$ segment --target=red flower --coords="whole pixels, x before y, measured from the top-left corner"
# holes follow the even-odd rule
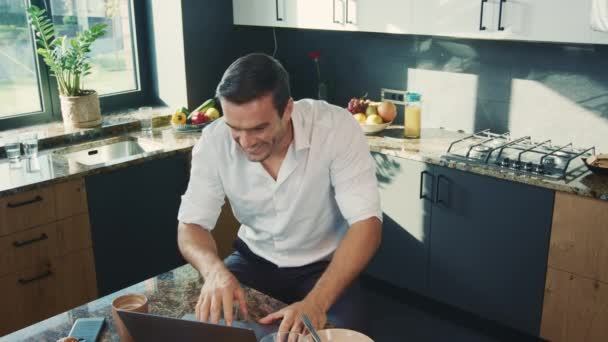
[[[309,58],[315,60],[315,59],[319,59],[321,55],[320,51],[313,51],[308,54],[308,56]]]

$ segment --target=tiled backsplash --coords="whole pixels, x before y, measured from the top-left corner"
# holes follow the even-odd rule
[[[330,102],[345,105],[350,97],[363,95],[367,91],[372,98],[379,98],[379,88],[389,88],[415,90],[422,93],[424,103],[423,126],[473,131],[488,128],[501,132],[509,130],[515,135],[530,135],[539,139],[552,139],[557,143],[573,142],[577,146],[596,145],[602,152],[608,152],[608,45],[574,45],[539,43],[456,39],[421,36],[283,29],[277,29],[278,47],[277,55],[291,74],[294,98],[315,97],[315,79],[314,66],[307,56],[310,51],[321,50],[321,75],[329,84]],[[401,115],[396,122],[404,120]]]

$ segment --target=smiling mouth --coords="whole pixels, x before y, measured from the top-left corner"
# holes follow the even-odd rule
[[[245,149],[246,153],[251,154],[256,154],[260,152],[262,146],[260,145],[256,147],[251,149]]]

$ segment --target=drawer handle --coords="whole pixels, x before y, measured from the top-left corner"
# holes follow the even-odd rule
[[[39,275],[35,276],[31,278],[21,279],[23,278],[18,279],[19,284],[23,285],[42,279],[48,277],[52,275],[52,271],[48,270],[47,271]]]
[[[502,26],[503,5],[504,1],[505,2],[507,1],[505,0],[500,0],[499,11],[498,28],[499,31],[504,31],[506,27]]]
[[[40,196],[36,196],[35,198],[23,202],[15,203],[8,203],[7,206],[9,208],[15,208],[31,204],[42,201],[44,199]]]
[[[21,247],[37,242],[42,241],[48,239],[48,237],[44,232],[40,237],[29,240],[23,241],[24,242],[14,241],[13,243],[14,247],[18,248]]]
[[[484,14],[484,6],[487,1],[488,0],[481,0],[481,10],[480,17],[479,30],[481,31],[486,30],[486,28],[483,24]]]

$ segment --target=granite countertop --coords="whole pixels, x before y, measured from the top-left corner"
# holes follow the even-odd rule
[[[553,180],[532,176],[515,174],[509,171],[493,169],[486,167],[453,162],[444,162],[440,157],[447,152],[451,142],[469,135],[468,133],[450,131],[442,129],[422,129],[421,139],[402,139],[403,126],[391,126],[377,135],[368,137],[371,151],[394,156],[452,168],[473,173],[511,181],[550,189],[608,201],[608,177],[594,174],[587,170],[581,162],[578,166],[572,165],[566,178],[562,180]]]
[[[38,160],[32,165],[32,161],[24,160],[20,169],[11,169],[6,159],[0,159],[0,196],[25,191],[43,185],[60,182],[68,179],[125,167],[152,159],[163,158],[179,153],[190,153],[192,147],[200,137],[200,133],[179,133],[167,126],[156,130],[150,135],[139,130],[139,123],[134,115],[125,114],[112,117],[101,128],[69,132],[63,131],[54,124],[50,124],[55,135],[42,142]],[[593,174],[581,165],[577,167],[563,180],[553,180],[530,176],[525,176],[481,166],[468,165],[461,163],[443,161],[441,157],[447,150],[451,142],[467,135],[466,133],[450,131],[442,129],[423,129],[420,139],[402,139],[403,126],[391,126],[382,132],[368,136],[370,151],[447,167],[478,174],[603,200],[608,200],[608,177]],[[75,148],[70,145],[79,142],[77,149],[92,146],[98,139],[117,137],[139,139],[158,145],[158,151],[110,163],[86,167],[69,162],[61,153],[57,153],[62,147],[64,151]],[[31,173],[32,166],[38,166],[39,170]]]
[[[141,293],[147,296],[149,301],[149,313],[169,317],[180,318],[187,314],[193,313],[203,282],[197,271],[188,264],[173,270],[93,301],[25,328],[3,337],[1,341],[37,341],[47,341],[52,342],[67,336],[73,324],[78,318],[93,317],[104,317],[106,323],[98,342],[119,341],[113,322],[111,314],[111,303],[116,297],[128,293]],[[286,306],[287,305],[253,289],[245,287],[249,315],[251,320],[256,320],[265,316]]]
[[[0,196],[8,195],[33,189],[38,187],[61,182],[71,179],[126,167],[154,159],[165,158],[180,153],[189,154],[192,147],[200,137],[200,133],[177,133],[170,127],[164,127],[150,132],[133,131],[121,133],[117,136],[108,135],[107,137],[101,136],[95,140],[57,148],[39,151],[38,158],[33,160],[22,158],[20,168],[12,168],[7,159],[0,159]],[[99,144],[100,139],[106,142],[117,142],[123,140],[137,140],[141,143],[154,146],[156,150],[138,155],[95,165],[87,166],[69,161],[63,154],[73,151],[89,148]]]

